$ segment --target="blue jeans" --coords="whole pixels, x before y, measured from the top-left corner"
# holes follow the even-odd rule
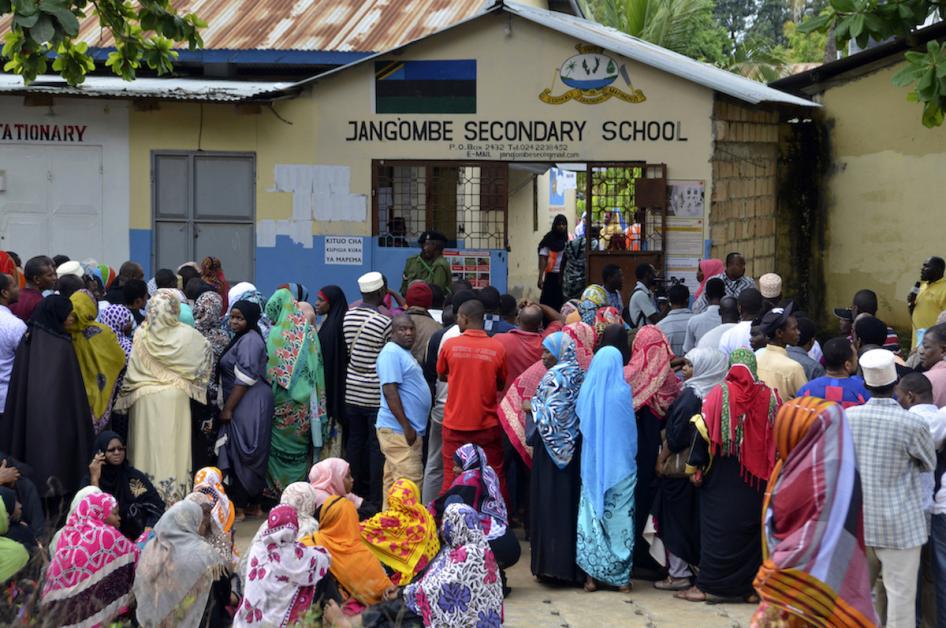
[[[946,628],[946,515],[932,515],[931,535],[933,574],[936,588],[937,628]]]

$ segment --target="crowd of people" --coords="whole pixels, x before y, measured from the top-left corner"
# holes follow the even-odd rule
[[[146,283],[141,265],[128,261],[119,268],[41,256],[21,264],[13,253],[0,252],[0,572],[12,621],[50,620],[60,625],[93,626],[128,617],[144,626],[289,625],[317,617],[335,626],[500,626],[509,588],[505,572],[519,561],[524,536],[533,575],[543,583],[628,592],[639,579],[684,601],[754,603],[756,625],[915,625],[918,612],[935,623],[946,621],[946,456],[946,284],[943,259],[930,257],[907,304],[915,323],[909,351],[878,316],[877,294],[861,289],[848,307],[835,310],[840,332],[816,327],[772,272],[752,281],[741,254],[700,262],[699,288],[664,284],[652,264],[638,265],[634,290],[625,293],[622,269],[610,265],[575,297],[566,220],[556,220],[538,248],[540,301],[534,302],[452,279],[442,256],[446,237],[428,231],[402,273],[399,292],[377,271],[358,278],[359,300],[349,303],[341,286],[326,285],[313,297],[301,283],[284,283],[267,299],[251,283],[228,284],[219,258],[159,271]],[[252,544],[242,552],[235,544],[235,524],[260,519]]]

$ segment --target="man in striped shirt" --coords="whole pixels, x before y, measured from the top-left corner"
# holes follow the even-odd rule
[[[370,272],[358,278],[359,288],[362,294],[362,303],[345,313],[343,330],[349,355],[349,363],[346,376],[345,409],[347,427],[347,445],[346,452],[354,482],[354,492],[380,508],[382,499],[381,490],[384,461],[376,432],[376,421],[380,406],[381,388],[375,362],[391,335],[391,319],[379,311],[385,292],[383,276],[377,272]]]

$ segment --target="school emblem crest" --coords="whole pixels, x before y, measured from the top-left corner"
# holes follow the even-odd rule
[[[555,72],[552,85],[541,92],[538,97],[543,103],[558,105],[574,100],[583,104],[598,104],[614,98],[637,104],[645,101],[646,97],[642,91],[633,86],[626,65],[618,63],[615,59],[604,53],[603,48],[585,44],[577,44],[578,53],[565,60]],[[554,95],[552,91],[555,87],[556,77],[569,89],[558,95]],[[628,91],[613,85],[620,77]]]

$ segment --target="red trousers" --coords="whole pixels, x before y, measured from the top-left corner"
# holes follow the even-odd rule
[[[454,469],[455,464],[454,457],[456,450],[468,443],[479,445],[485,451],[488,463],[496,473],[499,479],[504,500],[508,503],[508,497],[504,467],[503,434],[502,427],[498,425],[494,427],[481,430],[469,431],[454,430],[443,426],[442,431],[442,454],[444,478],[441,495],[451,487],[456,476]]]

